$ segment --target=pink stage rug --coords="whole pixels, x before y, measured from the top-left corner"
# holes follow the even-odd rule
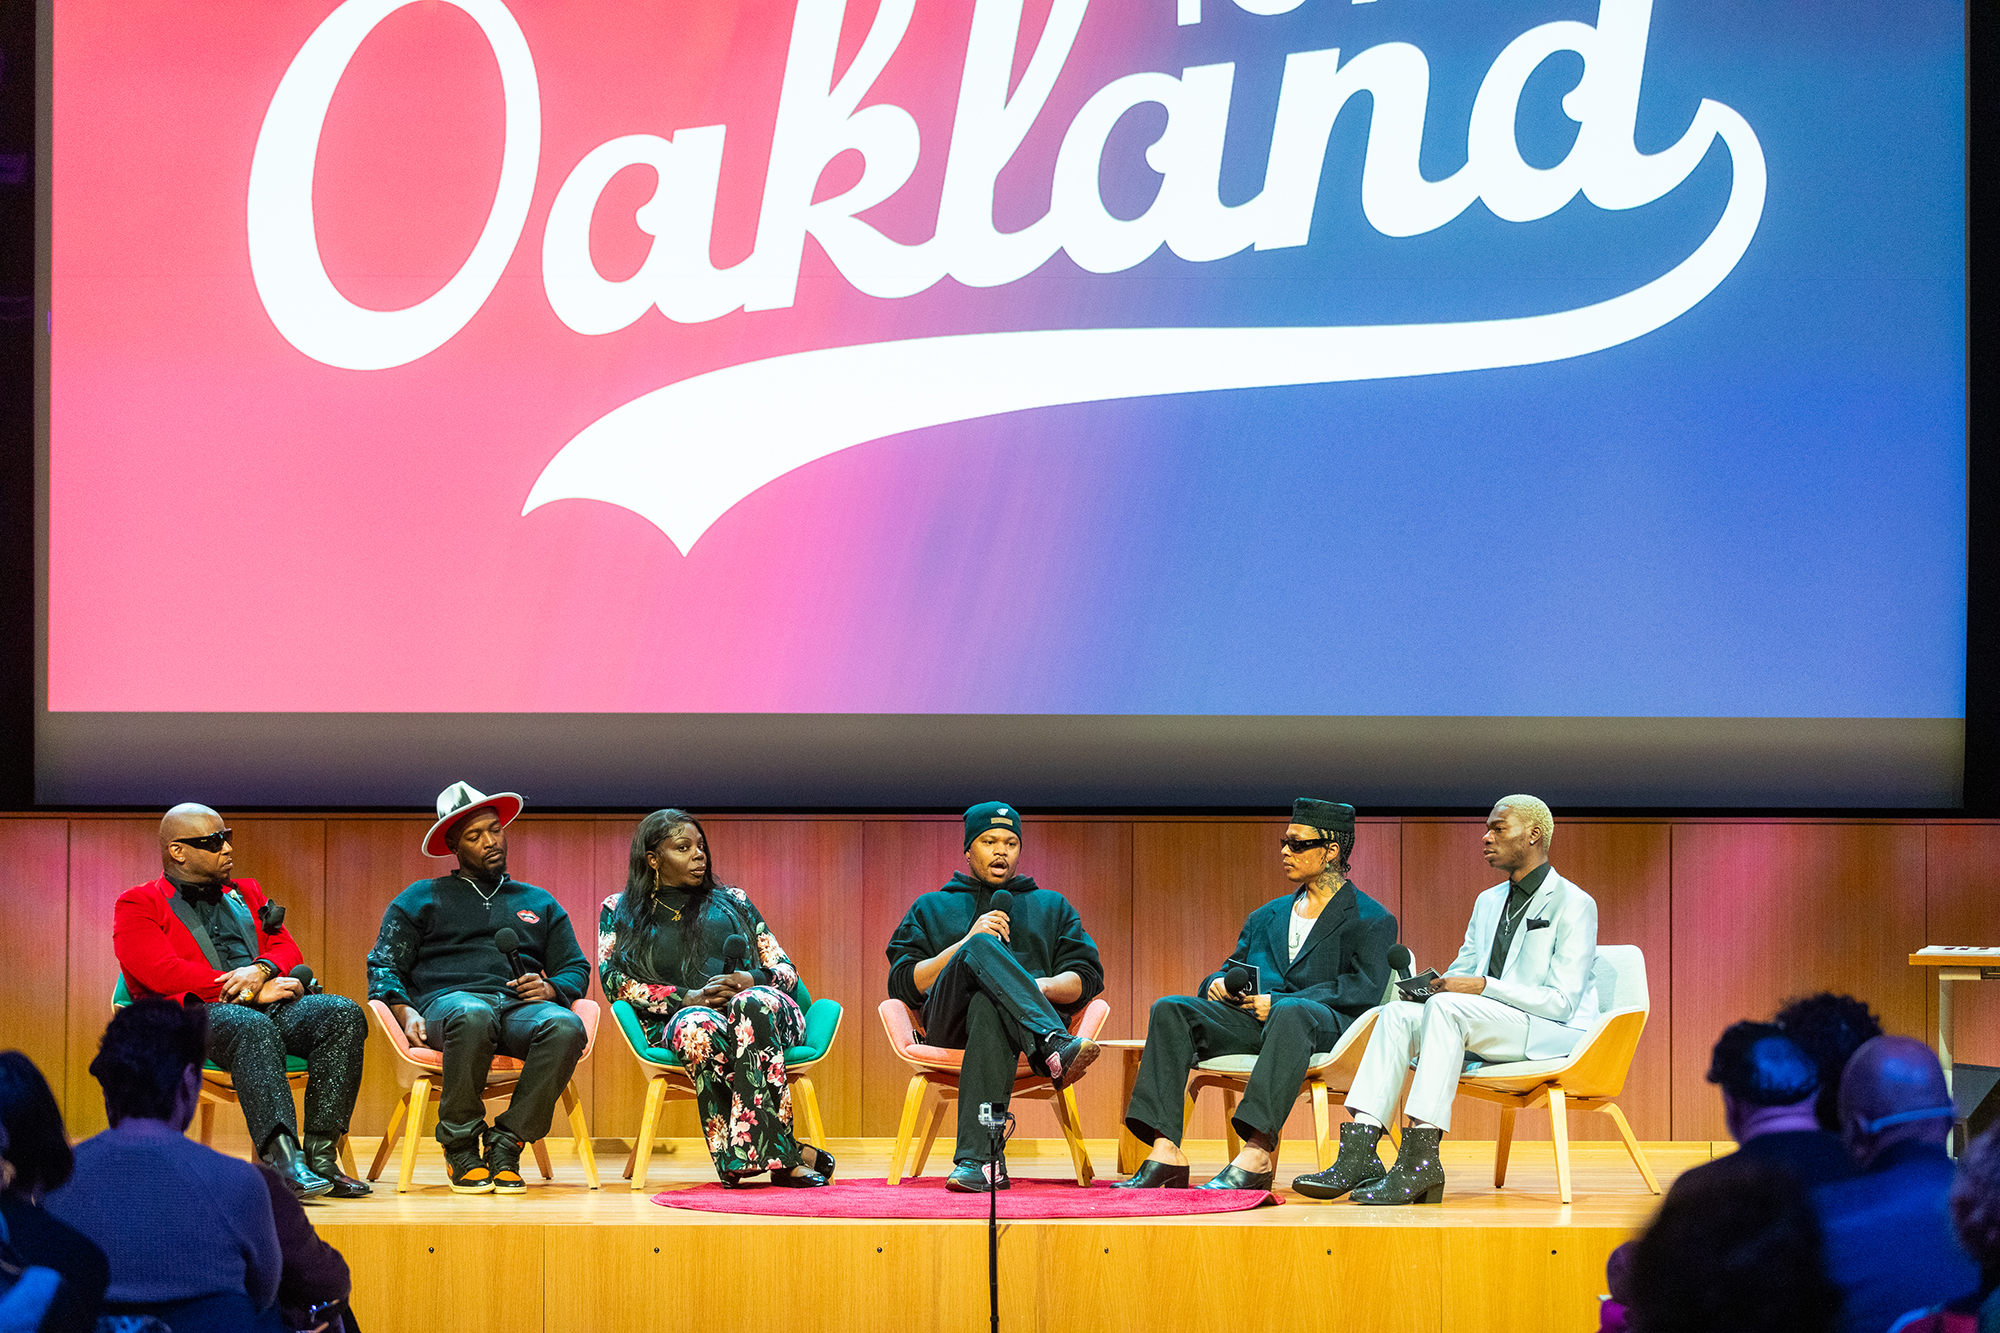
[[[988,1215],[988,1195],[948,1192],[940,1175],[890,1185],[880,1179],[840,1180],[820,1189],[788,1189],[765,1184],[727,1190],[717,1182],[653,1195],[653,1202],[667,1207],[722,1213],[804,1218],[985,1219]],[[1111,1188],[1107,1180],[1082,1189],[1070,1181],[1016,1179],[1009,1190],[999,1193],[998,1216],[1007,1221],[1077,1218],[1168,1216],[1234,1212],[1283,1202],[1269,1191],[1184,1189],[1128,1190]]]

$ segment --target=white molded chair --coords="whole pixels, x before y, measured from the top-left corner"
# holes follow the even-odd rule
[[[1591,983],[1598,995],[1599,1021],[1569,1057],[1554,1060],[1523,1061],[1473,1066],[1460,1078],[1458,1094],[1500,1105],[1502,1112],[1496,1148],[1494,1186],[1503,1187],[1517,1111],[1546,1104],[1550,1109],[1560,1199],[1565,1205],[1573,1202],[1567,1115],[1570,1110],[1602,1111],[1610,1116],[1643,1180],[1654,1194],[1662,1193],[1660,1185],[1615,1098],[1621,1094],[1650,1009],[1643,950],[1631,945],[1598,945]]]

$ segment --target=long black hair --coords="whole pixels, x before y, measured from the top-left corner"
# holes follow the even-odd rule
[[[624,962],[621,970],[642,981],[679,985],[682,978],[702,968],[707,958],[706,934],[702,926],[718,888],[727,888],[715,877],[715,861],[711,848],[700,883],[686,889],[691,899],[680,926],[680,977],[658,977],[652,964],[658,928],[655,886],[658,874],[647,858],[674,829],[692,825],[707,848],[706,832],[699,820],[684,810],[669,808],[652,812],[639,822],[631,843],[626,884],[613,917],[614,949]],[[730,894],[718,898],[735,931],[748,934]]]

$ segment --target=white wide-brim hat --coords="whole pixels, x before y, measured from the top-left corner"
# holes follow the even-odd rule
[[[444,838],[450,827],[482,809],[494,809],[503,828],[519,815],[525,800],[518,794],[510,792],[487,796],[465,782],[456,782],[439,794],[436,803],[437,820],[423,839],[423,850],[426,855],[439,858],[453,855]]]

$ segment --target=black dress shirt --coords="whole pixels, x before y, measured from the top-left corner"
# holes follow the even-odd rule
[[[1487,977],[1499,978],[1502,974],[1513,938],[1523,926],[1528,904],[1546,879],[1551,867],[1546,861],[1511,886],[1489,954]]]
[[[188,903],[208,934],[223,969],[232,971],[249,965],[257,960],[253,929],[245,917],[239,916],[233,905],[224,898],[222,885],[184,883],[170,879],[182,899]]]

